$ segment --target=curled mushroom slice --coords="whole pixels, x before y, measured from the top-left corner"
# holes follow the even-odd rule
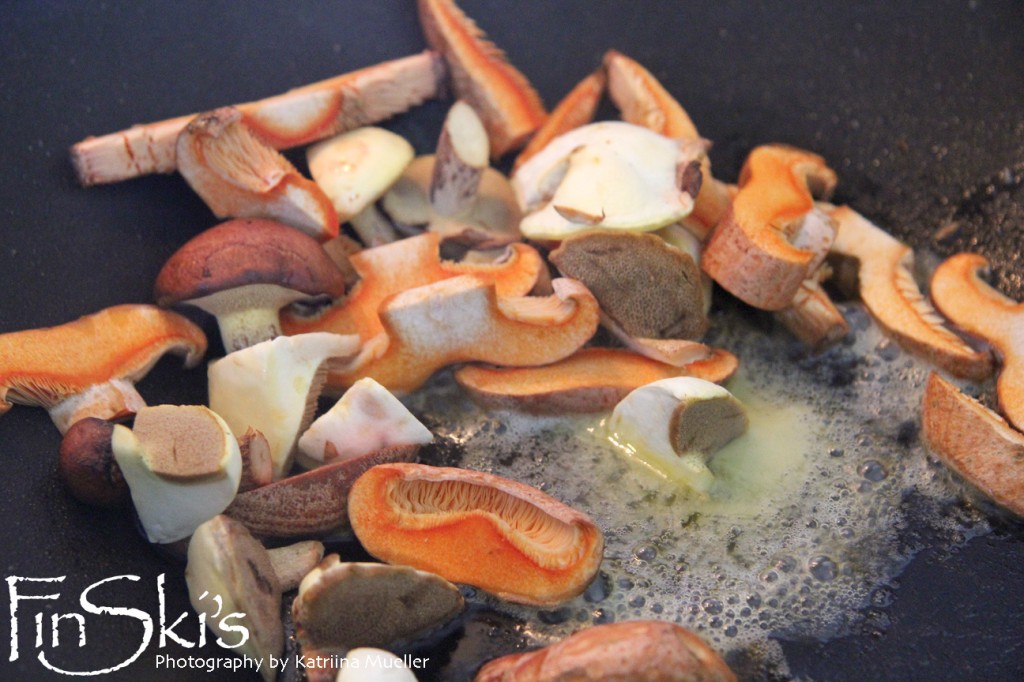
[[[704,153],[700,145],[670,139],[629,123],[606,121],[586,125],[559,136],[517,169],[512,181],[520,206],[527,212],[519,227],[527,238],[542,240],[560,240],[574,233],[597,228],[642,231],[652,231],[678,221],[690,213],[700,180],[698,157]],[[681,188],[680,179],[686,179]]]
[[[116,419],[134,413],[146,404],[133,385],[145,376],[164,354],[170,352],[184,356],[186,368],[194,367],[206,352],[207,340],[202,330],[183,316],[148,305],[129,304],[111,307],[60,326],[0,334],[0,416],[15,403],[46,408],[62,435],[75,422],[86,417]]]
[[[765,145],[752,150],[741,171],[739,189],[732,204],[709,239],[702,258],[702,267],[719,285],[747,304],[766,310],[782,310],[791,304],[802,282],[813,275],[828,248],[820,249],[818,239],[807,240],[808,232],[819,236],[831,219],[815,206],[814,196],[828,197],[836,183],[836,176],[821,157],[806,151],[782,145]]]
[[[721,386],[695,377],[674,377],[639,387],[626,396],[614,409],[607,425],[612,437],[631,458],[654,470],[662,476],[679,482],[700,493],[707,494],[714,478],[706,463],[717,450],[747,430],[748,421],[742,404]]]
[[[216,316],[225,348],[229,353],[281,335],[279,310],[291,302],[339,298],[345,291],[345,278],[315,240],[280,223],[267,220],[239,220],[226,221],[201,233],[182,246],[164,265],[157,277],[154,294],[159,306],[192,305]]]
[[[114,426],[111,442],[113,454],[131,492],[131,496],[141,524],[150,542],[166,544],[187,538],[201,524],[223,511],[235,496],[241,477],[241,454],[231,429],[221,417],[206,407],[162,405],[142,408],[136,415],[132,429],[119,425]]]
[[[421,386],[436,371],[453,363],[477,361],[509,366],[544,365],[571,355],[592,337],[597,328],[599,313],[596,301],[584,286],[573,280],[562,278],[552,281],[553,295],[545,297],[497,297],[494,285],[467,275],[408,290],[391,298],[381,307],[380,316],[385,330],[360,358],[346,369],[331,375],[330,382],[336,386],[347,386],[364,377],[371,377],[394,393],[410,392]]]
[[[355,382],[329,410],[314,421],[298,441],[300,463],[310,468],[335,461],[355,458],[383,449],[401,446],[420,446],[432,442],[433,434],[388,390],[370,377]]]
[[[326,556],[302,581],[291,609],[297,637],[305,656],[342,654],[355,647],[368,646],[389,646],[426,633],[447,622],[463,609],[464,600],[457,587],[438,575],[408,567],[373,563],[342,562],[336,553]]]
[[[832,248],[833,258],[856,261],[857,289],[866,308],[882,329],[906,349],[959,377],[981,380],[993,373],[993,360],[990,353],[977,351],[944,326],[940,317],[922,294],[913,276],[914,253],[911,249],[847,206],[839,206],[831,212],[839,227]],[[932,299],[955,300],[956,296],[940,295]],[[963,289],[962,283],[957,281],[956,288]]]
[[[404,138],[380,127],[363,127],[315,144],[307,150],[307,160],[311,176],[329,198],[341,222],[349,221],[364,245],[371,247],[395,241],[398,236],[389,220],[380,213],[375,203],[397,180],[414,157],[413,146]]]
[[[72,424],[65,434],[59,449],[58,476],[71,494],[81,502],[97,507],[118,507],[130,499],[128,486],[114,456],[111,443],[114,426],[113,422],[93,417],[87,417]]]
[[[1017,302],[1003,295],[982,279],[981,274],[989,269],[985,257],[975,254],[962,253],[953,256],[940,264],[933,275],[931,283],[931,297],[937,309],[959,328],[968,333],[982,338],[996,349],[1002,362],[997,379],[996,390],[1000,409],[1010,423],[1018,430],[1024,431],[1024,303]]]
[[[286,158],[256,135],[244,123],[242,114],[238,109],[227,107],[200,115],[189,123],[178,138],[176,154],[178,171],[218,218],[262,218],[274,220],[296,228],[321,242],[338,235],[338,216],[328,197],[315,183],[301,175]]]
[[[491,43],[471,19],[451,0],[417,0],[420,23],[428,44],[445,58],[451,73],[451,82],[457,96],[469,102],[481,118],[489,136],[491,156],[497,158],[525,143],[526,139],[543,123],[547,115],[541,99],[523,74],[508,62],[501,50]]]
[[[219,642],[237,655],[252,658],[261,662],[260,670],[264,680],[273,682],[279,672],[271,666],[271,658],[281,658],[284,650],[285,634],[281,617],[282,589],[267,550],[242,525],[224,516],[216,516],[197,528],[190,541],[185,575],[191,602],[196,611],[206,615],[205,624],[220,638]],[[244,629],[248,636],[242,643],[240,633]]]
[[[457,369],[455,379],[476,403],[491,409],[513,409],[538,414],[584,413],[610,410],[631,391],[643,385],[675,376],[694,376],[718,383],[724,382],[734,374],[738,364],[737,357],[723,350],[712,348],[710,356],[682,367],[676,367],[653,360],[628,350],[592,347],[582,349],[564,360],[541,367],[517,368],[504,368],[470,365]]]
[[[209,405],[239,434],[252,428],[260,432],[268,441],[275,480],[283,477],[290,470],[298,437],[312,422],[318,398],[331,362],[343,364],[354,356],[360,347],[357,337],[323,333],[312,333],[288,337],[279,337],[232,353],[208,365]]]
[[[454,582],[471,584],[509,601],[538,605],[557,604],[581,593],[596,574],[602,558],[604,536],[589,517],[529,486],[487,473],[414,464],[390,464],[374,467],[357,480],[349,496],[349,516],[359,542],[373,555],[389,563],[402,564],[436,573]]]
[[[735,682],[737,678],[721,657],[695,634],[679,625],[661,621],[627,621],[586,628],[559,642],[537,650],[502,657],[485,664],[474,678],[475,682],[553,682],[571,679],[577,682],[597,682],[609,680],[659,680],[679,682]]]
[[[1001,417],[964,393],[933,371],[927,382],[922,409],[922,438],[931,451],[949,467],[999,506],[1020,517],[1024,517],[1024,434],[1013,428]]]
[[[380,449],[368,454],[323,465],[307,472],[287,477],[256,489],[238,493],[224,513],[245,525],[250,531],[262,537],[291,538],[323,536],[348,528],[347,500],[349,491],[354,481],[368,469],[379,464],[415,460],[419,446],[406,445]]]

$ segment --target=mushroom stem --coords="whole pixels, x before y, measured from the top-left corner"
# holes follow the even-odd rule
[[[399,237],[392,222],[377,208],[376,204],[371,203],[360,212],[349,219],[350,223],[362,242],[369,247],[379,246],[397,241]]]
[[[226,352],[237,351],[281,335],[279,309],[303,297],[301,293],[276,285],[254,285],[252,292],[234,297],[205,296],[189,302],[216,317]],[[267,299],[263,298],[262,294],[267,294]]]
[[[436,148],[435,161],[429,194],[431,203],[437,212],[447,216],[454,216],[468,209],[475,199],[484,169],[489,165],[490,147],[486,131],[475,111],[466,103],[460,100],[453,105],[447,115]]]

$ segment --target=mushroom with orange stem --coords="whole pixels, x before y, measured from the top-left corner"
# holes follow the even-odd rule
[[[914,258],[913,250],[849,207],[839,206],[830,211],[838,226],[830,256],[839,274],[837,281],[841,284],[848,279],[855,280],[855,289],[870,314],[884,331],[904,348],[958,377],[981,380],[991,375],[995,367],[990,352],[976,350],[950,330],[944,327],[942,319],[921,292],[913,276]],[[964,282],[957,281],[953,290],[933,297],[933,301],[953,301],[971,295],[965,291]],[[843,274],[851,264],[856,274],[851,278]],[[938,283],[938,290],[944,290],[944,277]]]
[[[312,145],[307,151],[307,162],[312,178],[329,198],[342,223],[348,221],[365,246],[372,247],[394,241],[399,238],[391,222],[381,214],[375,203],[399,178],[414,156],[413,146],[404,138],[380,127],[363,127]]]
[[[15,403],[44,407],[62,434],[75,422],[86,417],[117,419],[134,413],[146,404],[133,384],[142,379],[165,353],[171,352],[184,356],[186,368],[195,366],[206,352],[207,340],[201,329],[181,315],[149,305],[127,304],[112,307],[59,326],[0,334],[0,415]]]
[[[469,103],[478,114],[487,131],[491,156],[496,159],[523,145],[544,121],[547,115],[541,99],[524,75],[508,62],[503,54],[452,0],[417,0],[420,24],[428,44],[443,56],[448,66],[455,95]]]
[[[238,109],[227,107],[202,114],[189,123],[179,136],[176,149],[177,167],[182,176],[218,218],[260,218],[278,221],[299,230],[321,242],[338,236],[338,216],[331,202],[317,184],[301,175],[285,157],[250,130]]]
[[[345,278],[315,239],[275,221],[238,219],[222,223],[199,234],[184,245],[165,263],[156,280],[154,294],[158,304],[164,306],[183,304],[192,305],[216,316],[225,348],[229,353],[281,335],[279,309],[296,301],[332,300],[341,297],[345,290]]]

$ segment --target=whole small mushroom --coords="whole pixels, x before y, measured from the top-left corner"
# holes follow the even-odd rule
[[[288,226],[269,220],[238,220],[225,222],[203,232],[182,246],[164,265],[157,278],[154,292],[158,305],[165,306],[183,304],[192,305],[216,316],[225,348],[229,353],[281,335],[279,310],[290,303],[340,298],[346,290],[343,274],[314,239]]]
[[[114,427],[113,422],[89,416],[74,423],[65,434],[60,446],[58,464],[58,476],[72,495],[83,503],[100,507],[117,507],[129,501],[129,489],[114,457],[111,444]]]

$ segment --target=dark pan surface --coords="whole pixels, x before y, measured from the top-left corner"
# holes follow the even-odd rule
[[[616,48],[646,65],[685,106],[703,134],[715,142],[711,155],[717,175],[733,181],[745,154],[756,144],[779,140],[821,153],[841,175],[837,196],[916,246],[944,256],[967,248],[992,259],[999,288],[1018,299],[1024,297],[1024,187],[1024,12],[1016,1],[965,0],[906,3],[523,1],[463,0],[465,8],[535,84],[549,106],[598,63],[605,49]],[[153,177],[87,190],[76,186],[66,147],[88,135],[270,95],[295,86],[424,49],[412,1],[247,3],[209,1],[149,3],[4,2],[0,14],[0,118],[3,122],[0,183],[0,332],[58,324],[120,302],[149,302],[153,279],[165,259],[192,235],[216,221],[177,176]],[[1024,536],[1019,525],[999,522],[995,533],[969,542],[953,556],[925,548],[851,636],[831,642],[784,642],[793,677],[824,680],[901,679],[1024,679]],[[34,645],[34,612],[82,612],[76,598],[84,588],[107,577],[131,575],[93,591],[96,603],[135,607],[158,618],[157,579],[165,573],[168,625],[188,608],[181,568],[150,550],[124,515],[87,509],[65,494],[53,473],[59,437],[44,411],[17,407],[0,419],[2,474],[0,541],[5,576],[67,579],[18,588],[33,595],[61,591],[59,602],[21,602],[18,661],[0,655],[2,679],[47,679]],[[142,624],[137,618],[90,615],[87,646],[78,649],[74,624],[63,624],[60,649],[45,648],[53,663],[74,670],[96,670],[130,657],[142,639]],[[467,635],[441,678],[469,674],[479,655],[517,645],[514,624],[479,613],[446,642]],[[107,679],[249,679],[241,673],[157,669],[156,655],[220,655],[212,640],[202,649],[159,648],[159,623],[152,641],[135,663]],[[140,386],[149,403],[205,401],[203,371],[181,374],[177,359],[166,359]],[[434,103],[391,123],[425,152],[431,149],[446,105]],[[199,636],[194,615],[174,631],[192,642]],[[953,222],[960,227],[940,242],[932,234]],[[908,543],[929,543],[908,528]],[[10,643],[9,620],[1,641]]]

